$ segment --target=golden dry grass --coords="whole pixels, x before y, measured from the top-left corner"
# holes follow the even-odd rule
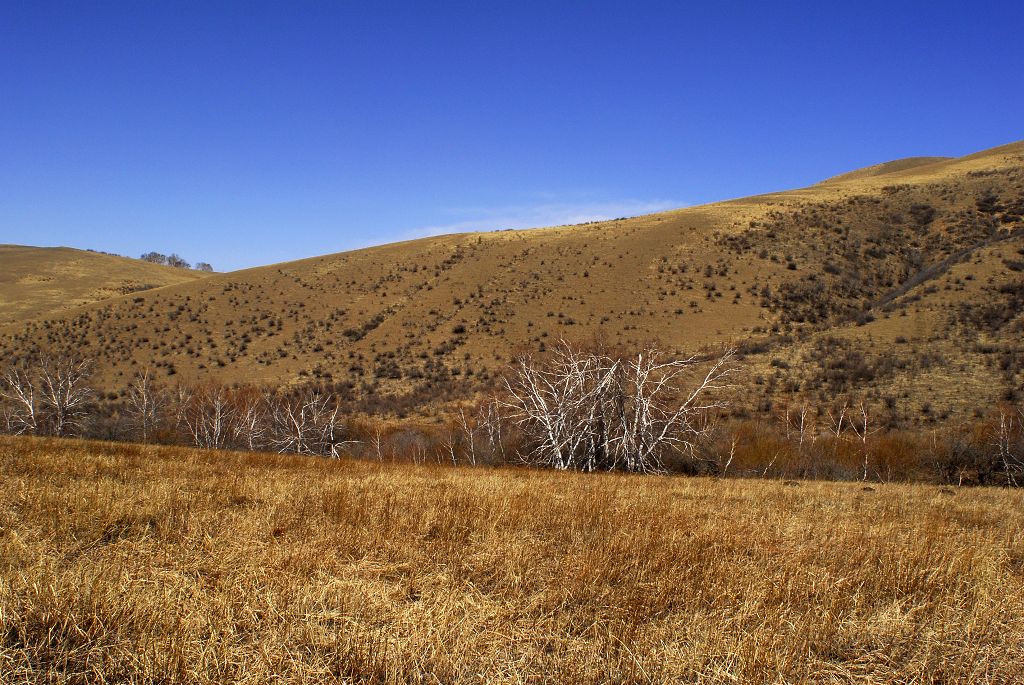
[[[935,487],[885,485],[868,491],[855,484],[736,481],[410,466],[96,443],[0,438],[0,683],[77,682],[311,683],[316,682],[545,682],[842,683],[935,682],[1020,683],[1024,675],[1024,493],[977,488],[948,494]]]
[[[32,319],[42,319],[65,314],[75,307],[105,301],[140,289],[187,283],[209,275],[203,272],[174,268],[123,257],[63,247],[49,248],[0,244],[0,326]]]

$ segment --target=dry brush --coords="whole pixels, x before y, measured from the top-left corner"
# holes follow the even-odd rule
[[[1021,682],[1024,659],[1024,501],[1020,490],[977,488],[948,494],[937,486],[809,482],[797,487],[761,480],[593,475],[526,469],[463,469],[132,445],[0,437],[0,682],[329,683],[552,683],[771,682],[776,683]]]

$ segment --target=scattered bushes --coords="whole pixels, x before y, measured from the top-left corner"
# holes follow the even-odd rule
[[[838,406],[820,413],[804,405],[777,415],[775,420],[741,421],[719,426],[697,452],[694,463],[701,473],[722,476],[859,480],[882,482],[924,481],[954,485],[1003,485],[1018,486],[1024,484],[1024,408],[1002,407],[976,421],[952,424],[927,432],[896,429],[883,431],[875,427],[874,419],[860,407],[851,412],[849,407]]]
[[[0,430],[6,433],[90,437],[337,457],[343,455],[369,459],[462,464],[521,464],[588,471],[668,472],[728,476],[939,482],[960,485],[1024,485],[1024,407],[1000,406],[988,416],[923,432],[886,427],[863,404],[838,403],[824,409],[796,403],[770,419],[725,418],[725,388],[733,356],[672,359],[651,348],[635,353],[577,348],[562,342],[548,356],[520,358],[511,369],[503,391],[474,403],[449,408],[446,420],[423,423],[373,420],[344,411],[343,384],[272,390],[251,386],[160,384],[148,373],[139,374],[125,393],[108,398],[87,387],[89,363],[43,358],[37,363],[16,365],[0,373]],[[828,364],[826,382],[832,387],[845,387],[851,380],[889,371],[866,364],[857,351],[840,349]]]

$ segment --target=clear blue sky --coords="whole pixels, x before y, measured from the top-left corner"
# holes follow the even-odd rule
[[[136,256],[151,249],[211,262],[219,269],[239,268],[445,231],[515,227],[625,215],[804,185],[852,168],[909,155],[958,155],[1024,138],[1024,2],[747,3],[547,2],[388,3],[46,2],[39,0],[0,0],[0,242],[86,247]]]

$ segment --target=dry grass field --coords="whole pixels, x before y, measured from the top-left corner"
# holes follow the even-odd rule
[[[853,484],[571,474],[511,469],[450,468],[37,439],[0,438],[0,683],[410,683],[595,683],[599,682],[784,683],[1024,683],[1024,491]]]

